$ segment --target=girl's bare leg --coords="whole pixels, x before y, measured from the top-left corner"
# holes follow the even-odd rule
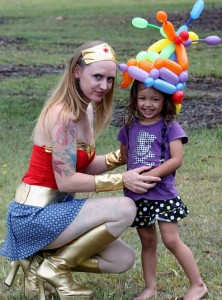
[[[142,294],[135,298],[133,299],[136,300],[144,300],[148,299],[156,293],[156,280],[157,258],[157,234],[155,226],[155,224],[151,225],[147,228],[138,228],[137,230],[141,241],[142,247],[141,255],[142,261],[142,265],[144,278],[146,287]]]
[[[181,240],[179,236],[178,223],[159,222],[160,230],[163,241],[165,245],[169,250],[177,259],[185,272],[190,282],[190,288],[188,292],[184,297],[184,300],[199,300],[206,294],[208,290],[201,277],[197,264],[191,251]]]

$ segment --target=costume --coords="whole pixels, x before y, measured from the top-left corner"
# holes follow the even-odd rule
[[[74,195],[59,192],[56,183],[52,166],[52,155],[50,147],[40,147],[34,144],[30,162],[30,166],[17,190],[14,198],[9,205],[7,220],[7,234],[1,250],[0,254],[6,256],[10,260],[18,260],[29,256],[35,253],[54,240],[58,235],[64,231],[75,218],[87,199],[76,199]],[[95,149],[94,145],[87,146],[82,143],[77,143],[77,171],[80,171],[89,165],[95,155]],[[30,197],[34,205],[28,205]]]
[[[164,160],[168,160],[170,157],[169,143],[176,139],[181,138],[183,144],[188,143],[188,138],[178,122],[172,122],[168,123],[165,132],[164,137],[162,135],[165,124],[164,120],[160,120],[154,124],[148,125],[142,125],[136,118],[128,129],[124,125],[119,132],[117,138],[121,143],[127,147],[128,151],[128,161],[127,163],[128,169],[132,169],[147,165],[151,166],[153,169],[162,163],[162,142],[164,138]],[[179,194],[175,186],[175,172],[162,177],[161,182],[158,182],[154,188],[150,189],[145,193],[141,195],[133,192],[125,188],[124,191],[125,196],[132,198],[135,201],[138,208],[138,213],[133,226],[146,226],[158,220],[173,222],[177,221],[188,214],[187,209],[180,199]]]

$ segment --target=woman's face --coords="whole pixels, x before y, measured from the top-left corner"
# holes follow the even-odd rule
[[[116,76],[116,72],[117,68],[116,63],[112,61],[99,61],[87,65],[83,67],[77,66],[75,72],[75,76],[79,81],[80,88],[82,92],[83,99],[87,102],[93,102],[97,103],[101,102],[104,96],[110,91],[113,86],[114,80]]]

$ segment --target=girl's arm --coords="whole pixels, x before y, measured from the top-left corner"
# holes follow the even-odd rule
[[[122,159],[126,165],[127,161],[127,147],[125,145],[121,144],[120,147],[120,151]]]

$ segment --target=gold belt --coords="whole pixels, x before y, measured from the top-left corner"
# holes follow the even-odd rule
[[[60,192],[56,189],[54,189],[46,187],[34,185],[30,185],[23,182],[21,182],[17,188],[16,191],[15,195],[14,200],[15,201],[21,204],[36,206],[43,207],[51,203],[56,202],[60,202],[64,197],[68,193],[64,193]]]

